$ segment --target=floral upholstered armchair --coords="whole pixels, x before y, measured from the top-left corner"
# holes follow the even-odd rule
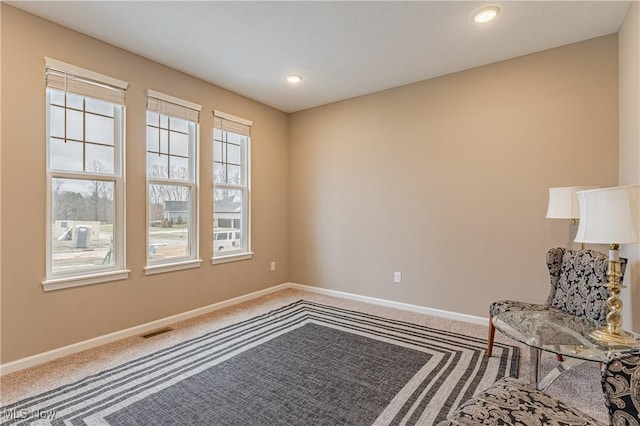
[[[548,251],[546,259],[550,277],[551,288],[547,300],[544,304],[538,304],[509,300],[504,300],[491,303],[490,308],[487,356],[491,357],[492,353],[495,330],[492,321],[493,316],[505,311],[520,310],[532,310],[564,312],[569,314],[588,318],[596,326],[606,325],[607,308],[605,303],[608,296],[605,284],[608,280],[607,276],[608,256],[600,252],[591,250],[572,250],[561,248],[553,248]],[[621,281],[626,268],[626,259],[620,258]]]
[[[514,378],[504,378],[464,403],[448,416],[446,421],[441,422],[436,426],[485,425],[540,425],[544,424],[555,425],[594,425],[603,426],[603,424],[575,408],[544,393]],[[633,352],[625,354],[615,354],[603,365],[601,383],[609,418],[609,425],[640,426],[640,350],[636,348]]]

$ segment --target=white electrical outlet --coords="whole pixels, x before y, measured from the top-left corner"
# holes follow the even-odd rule
[[[394,282],[397,283],[401,283],[402,281],[402,276],[401,272],[394,272]]]
[[[277,270],[276,269],[276,262],[274,261],[272,261],[270,266],[270,270],[273,271]]]

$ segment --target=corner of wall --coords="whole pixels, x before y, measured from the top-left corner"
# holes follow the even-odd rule
[[[640,184],[640,98],[638,94],[640,90],[640,2],[633,1],[618,34],[618,83],[619,105],[619,172],[618,185]],[[629,327],[635,330],[640,329],[640,245],[622,246],[622,253],[629,261],[624,281],[628,289],[623,294],[623,300],[626,306],[624,312],[624,323]]]

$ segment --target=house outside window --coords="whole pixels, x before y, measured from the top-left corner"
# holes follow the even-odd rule
[[[197,267],[203,262],[198,258],[198,187],[198,138],[200,105],[154,91],[147,90],[146,136],[147,204],[147,261],[146,274],[150,274]]]
[[[125,185],[123,161],[125,138],[125,96],[128,83],[49,58],[45,58],[47,124],[46,128],[47,176],[47,276],[43,284],[44,290],[49,290],[128,278],[128,271],[125,267],[125,230],[124,197]]]
[[[214,208],[213,223],[214,227],[212,264],[251,258],[253,254],[251,250],[251,244],[250,207],[251,203],[250,186],[250,153],[251,131],[252,122],[220,111],[214,111],[213,166],[213,192]]]

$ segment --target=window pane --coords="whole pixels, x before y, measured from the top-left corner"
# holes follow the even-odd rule
[[[214,139],[220,141],[222,140],[222,130],[218,128],[214,128]]]
[[[147,111],[146,115],[147,117],[147,125],[158,126],[159,124],[159,114],[154,112]]]
[[[53,178],[52,183],[52,226],[51,257],[52,271],[56,273],[87,269],[94,269],[113,266],[115,261],[113,239],[114,241],[114,199],[115,183],[111,181],[83,180],[79,179],[63,179]]]
[[[171,168],[171,179],[186,180],[190,180],[189,161],[188,159],[180,157],[170,156]]]
[[[84,140],[83,133],[83,113],[79,111],[71,110],[67,109],[67,138],[81,141]]]
[[[223,149],[223,143],[217,140],[214,140],[214,150],[213,152],[214,160],[219,162],[223,161],[222,155]]]
[[[225,183],[225,170],[224,165],[216,162],[214,164],[214,183]]]
[[[86,126],[86,141],[110,145],[114,144],[114,119],[91,114],[85,114]]]
[[[227,183],[232,184],[238,184],[238,185],[242,184],[241,167],[239,166],[231,165],[227,165]]]
[[[79,171],[83,171],[83,143],[70,141],[65,143],[62,139],[50,138],[50,168],[56,170]]]
[[[246,244],[244,236],[243,222],[244,198],[244,191],[240,190],[230,190],[214,189],[214,254],[221,253],[246,250]]]
[[[51,104],[60,105],[60,106],[64,106],[64,99],[65,95],[64,92],[52,89],[49,89],[50,101]]]
[[[247,137],[242,135],[230,132],[226,132],[226,137],[227,135],[226,141],[231,143],[240,144],[245,143],[247,139]]]
[[[231,144],[227,144],[227,162],[233,164],[240,165],[241,163],[241,147],[238,145]]]
[[[114,147],[91,144],[86,144],[86,171],[100,173],[108,173],[112,174],[114,171]]]
[[[63,138],[65,137],[64,124],[64,116],[65,112],[64,108],[52,106],[50,109],[49,123],[50,129],[50,136],[54,136],[58,137]]]
[[[168,135],[170,133],[166,130],[160,130],[160,152],[166,154],[169,152],[168,147]]]
[[[189,132],[188,125],[188,121],[181,119],[173,117],[170,117],[170,126],[171,130],[180,132],[187,133]]]
[[[153,178],[168,178],[168,155],[160,155],[153,153],[147,153],[147,176]]]
[[[84,109],[84,101],[83,103],[84,98],[82,96],[75,94],[71,93],[67,93],[67,107],[82,110]]]
[[[147,146],[147,151],[159,152],[159,129],[154,127],[147,126],[147,134],[146,138]]]
[[[149,219],[148,230],[149,240],[148,253],[150,262],[190,256],[190,242],[191,238],[189,224],[190,216],[190,204],[189,187],[174,185],[163,185],[149,184]]]
[[[169,121],[167,116],[163,115],[160,115],[160,127],[167,130]]]
[[[246,180],[244,166],[246,159],[245,148],[248,138],[244,136],[228,132],[223,132],[224,136],[236,141],[238,143],[222,142],[214,139],[213,144],[214,170],[214,183],[225,183],[237,185],[246,185]]]
[[[170,155],[178,155],[180,156],[189,157],[189,139],[188,135],[180,133],[171,132],[170,137],[171,137],[170,144]]]
[[[85,98],[85,107],[86,111],[91,112],[102,115],[105,115],[109,117],[114,117],[114,104],[90,98]]]

